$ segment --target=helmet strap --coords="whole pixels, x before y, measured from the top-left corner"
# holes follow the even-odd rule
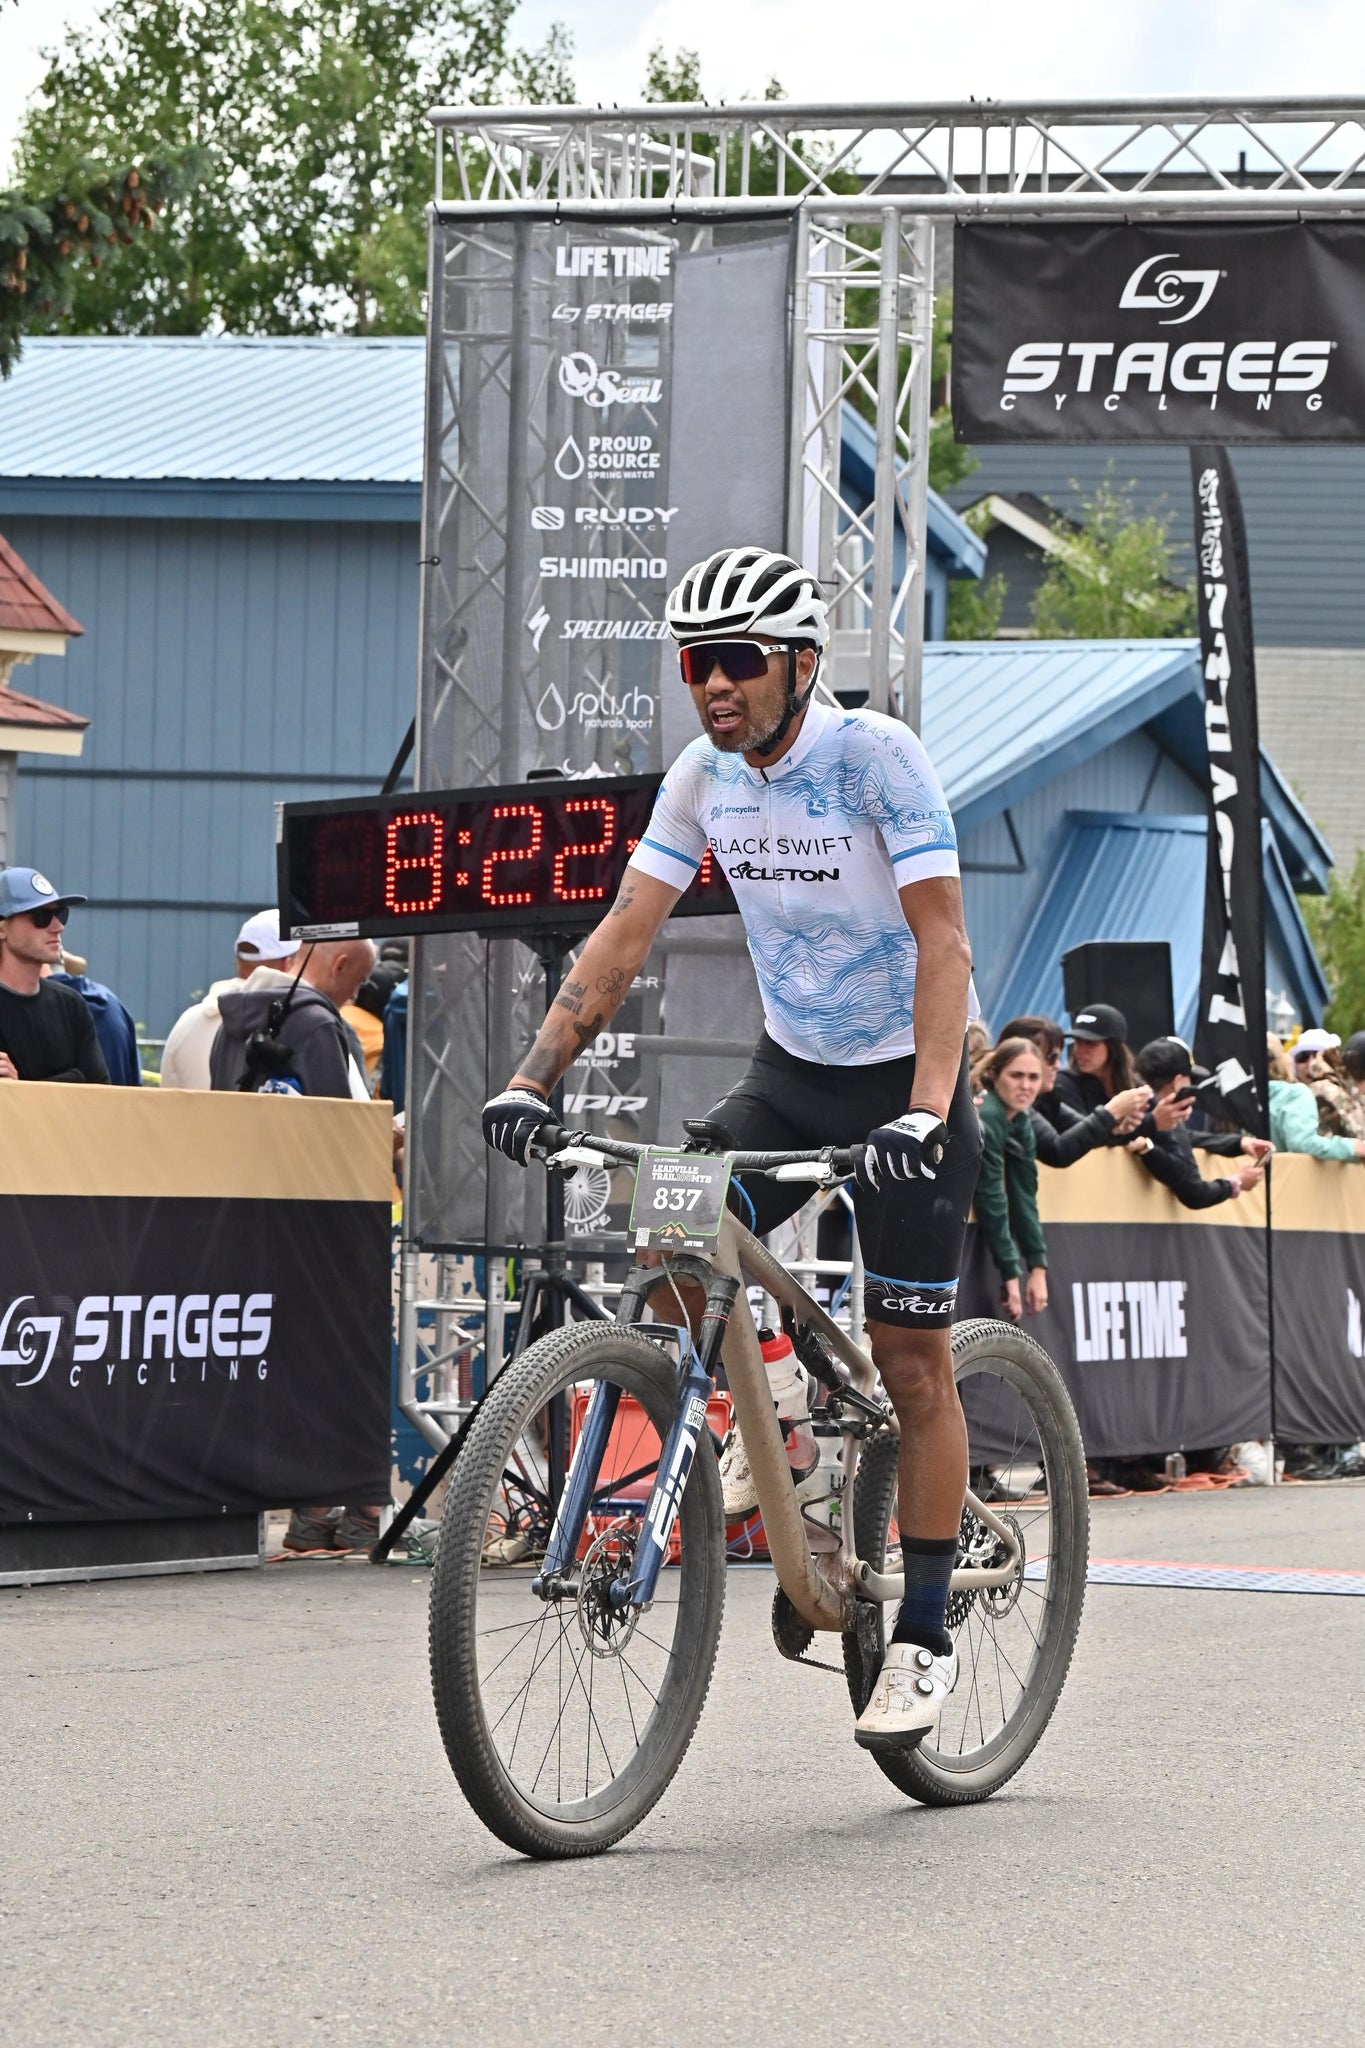
[[[774,732],[762,746],[755,746],[750,750],[764,759],[775,752],[782,743],[793,722],[807,707],[813,694],[819,664],[817,655],[816,669],[804,694],[797,697],[797,646],[788,646],[787,698],[784,713]]]

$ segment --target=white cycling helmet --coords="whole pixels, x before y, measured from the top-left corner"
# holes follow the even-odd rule
[[[805,641],[823,653],[829,642],[828,609],[815,576],[787,555],[752,545],[719,550],[687,570],[667,598],[666,617],[671,634],[677,642],[730,634],[761,633],[776,639]]]

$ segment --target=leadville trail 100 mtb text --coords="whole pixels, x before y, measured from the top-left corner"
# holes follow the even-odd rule
[[[819,1630],[838,1632],[855,1714],[867,1704],[902,1590],[896,1518],[898,1434],[867,1354],[721,1204],[731,1169],[831,1187],[852,1172],[849,1152],[678,1154],[555,1130],[543,1142],[551,1167],[629,1165],[637,1170],[636,1218],[651,1161],[697,1159],[718,1201],[702,1251],[662,1252],[662,1265],[632,1268],[613,1321],[583,1321],[540,1338],[500,1374],[475,1417],[450,1478],[431,1593],[430,1654],[437,1718],[450,1763],[474,1811],[509,1846],[537,1858],[593,1854],[620,1840],[649,1812],[675,1775],[701,1714],[717,1653],[725,1593],[726,1543],[715,1445],[706,1417],[717,1365],[723,1362],[776,1574],[773,1633],[782,1653],[800,1659]],[[1089,1506],[1081,1440],[1064,1382],[1041,1347],[1010,1324],[974,1319],[953,1330],[955,1372],[969,1427],[971,1473],[947,1615],[962,1671],[938,1728],[917,1746],[873,1756],[898,1790],[933,1805],[982,1801],[1018,1771],[1047,1726],[1070,1665],[1084,1597]],[[815,1414],[841,1436],[837,1515],[798,1505],[745,1285],[772,1297],[823,1397]],[[676,1195],[650,1195],[676,1239],[698,1221]],[[682,1292],[706,1307],[693,1341]],[[658,1316],[662,1291],[677,1320],[647,1320],[647,1299]]]

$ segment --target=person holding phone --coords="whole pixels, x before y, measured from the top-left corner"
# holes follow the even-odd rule
[[[1264,1179],[1264,1159],[1275,1150],[1270,1141],[1237,1132],[1200,1131],[1192,1136],[1186,1125],[1197,1100],[1196,1069],[1190,1049],[1180,1038],[1171,1035],[1147,1043],[1136,1056],[1137,1073],[1153,1090],[1154,1104],[1149,1145],[1140,1155],[1144,1168],[1171,1191],[1183,1206],[1201,1210],[1235,1198]],[[1245,1161],[1227,1174],[1205,1180],[1193,1155],[1196,1147],[1214,1154],[1240,1158]]]

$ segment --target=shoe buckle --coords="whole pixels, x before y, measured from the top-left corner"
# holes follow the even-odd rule
[[[933,1693],[933,1681],[926,1677],[920,1677],[915,1682],[917,1691],[923,1696],[928,1697]]]
[[[933,1663],[932,1653],[922,1647],[916,1651],[915,1662],[921,1671],[928,1671]]]

